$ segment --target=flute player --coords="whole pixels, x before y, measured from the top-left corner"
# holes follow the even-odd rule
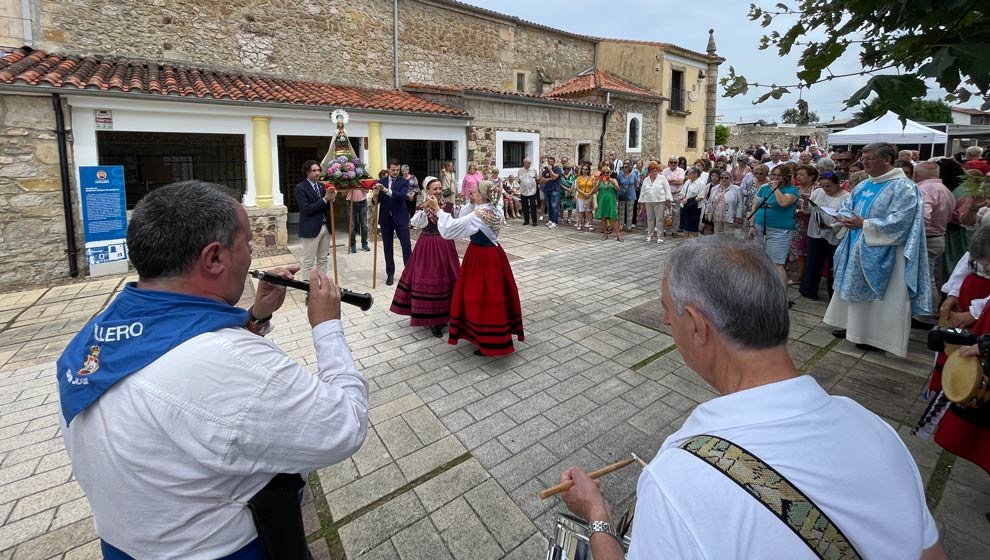
[[[237,309],[251,262],[252,231],[245,209],[218,185],[189,180],[152,191],[135,207],[127,235],[130,258],[140,277],[77,334],[57,362],[62,432],[75,474],[90,503],[105,558],[273,558],[306,558],[307,551],[297,494],[305,482],[297,475],[346,460],[361,447],[367,431],[368,383],[358,370],[341,330],[340,291],[323,271],[311,271],[308,310],[319,371],[313,376],[265,337],[271,316],[284,302],[285,288],[261,281],[251,309]],[[297,266],[269,271],[290,279]]]

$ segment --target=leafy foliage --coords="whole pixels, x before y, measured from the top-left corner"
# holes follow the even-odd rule
[[[789,124],[793,124],[801,126],[819,122],[819,115],[815,112],[802,112],[798,109],[794,108],[789,108],[783,112],[781,119],[783,123]]]
[[[963,180],[961,185],[965,190],[968,196],[975,197],[990,197],[990,176],[979,176],[967,174],[960,178]]]
[[[795,47],[801,47],[800,68],[796,73],[797,83],[786,85],[751,83],[731,67],[721,82],[726,97],[746,95],[751,87],[768,88],[753,103],[758,104],[771,98],[777,99],[797,88],[810,88],[816,84],[852,75],[871,75],[870,81],[845,101],[846,107],[854,107],[875,93],[888,108],[902,115],[909,111],[913,101],[927,94],[925,80],[931,79],[948,92],[947,101],[967,102],[975,94],[983,97],[982,111],[990,109],[990,18],[987,0],[793,0],[765,10],[752,3],[749,13],[750,21],[760,21],[762,28],[770,28],[780,17],[795,21],[782,33],[774,29],[760,40],[760,49],[776,48],[780,56],[788,55]],[[849,49],[857,49],[862,71],[841,75],[831,73],[830,66]],[[801,42],[802,37],[822,34],[824,39]],[[879,73],[896,68],[896,73],[884,74]]]
[[[729,141],[730,135],[730,127],[725,125],[716,125],[715,130],[715,145],[727,145]]]
[[[904,118],[922,122],[931,122],[952,123],[951,107],[942,100],[913,99],[907,109],[898,113]],[[860,123],[868,121],[883,115],[892,108],[886,98],[877,97],[863,105],[855,115],[855,119]]]

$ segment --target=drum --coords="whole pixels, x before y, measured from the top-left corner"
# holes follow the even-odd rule
[[[949,400],[958,405],[969,408],[985,408],[990,407],[990,377],[984,371],[980,360],[976,357],[960,357],[957,352],[952,352],[943,367],[942,378],[942,386],[944,394]]]
[[[549,543],[546,560],[592,560],[587,524],[578,518],[565,514],[557,514],[554,534]],[[621,541],[623,551],[627,553],[630,545],[630,537],[626,536]]]

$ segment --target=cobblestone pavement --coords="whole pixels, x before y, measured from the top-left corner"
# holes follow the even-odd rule
[[[344,310],[345,334],[371,386],[371,429],[364,447],[351,459],[312,474],[305,505],[306,526],[316,558],[542,558],[553,518],[563,507],[558,498],[540,502],[537,491],[556,482],[559,471],[573,463],[591,469],[629,456],[652,457],[665,437],[679,427],[693,406],[716,396],[683,362],[659,322],[659,265],[673,244],[644,243],[642,234],[629,234],[624,243],[601,241],[597,233],[525,227],[515,223],[503,231],[523,302],[526,338],[513,355],[500,359],[476,357],[467,343],[451,346],[387,311],[392,290],[380,278],[372,311]],[[0,295],[0,559],[99,558],[88,504],[72,474],[58,429],[54,361],[72,335],[122,288],[125,278],[119,277]],[[918,331],[908,360],[861,352],[847,342],[835,340],[821,320],[825,304],[800,300],[792,311],[791,353],[803,372],[814,376],[832,393],[851,396],[895,425],[918,461],[945,544],[953,558],[983,558],[990,549],[990,480],[979,468],[942,452],[934,443],[909,437],[907,432],[924,407],[918,397],[931,362]],[[292,357],[310,366],[316,359],[300,294],[295,292],[275,320],[274,340]],[[619,514],[631,504],[639,469],[633,466],[602,479],[606,494]],[[370,255],[340,252],[341,285],[360,292],[370,287]],[[267,267],[294,261],[291,255],[256,259],[256,267]]]

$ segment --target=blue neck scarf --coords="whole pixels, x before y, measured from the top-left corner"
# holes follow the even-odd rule
[[[129,283],[118,297],[102,312],[93,319],[75,336],[57,361],[57,376],[62,412],[68,426],[74,417],[96,401],[117,382],[147,366],[169,351],[195,336],[225,328],[246,326],[248,319],[248,312],[217,300],[173,292],[139,289],[135,283]]]

